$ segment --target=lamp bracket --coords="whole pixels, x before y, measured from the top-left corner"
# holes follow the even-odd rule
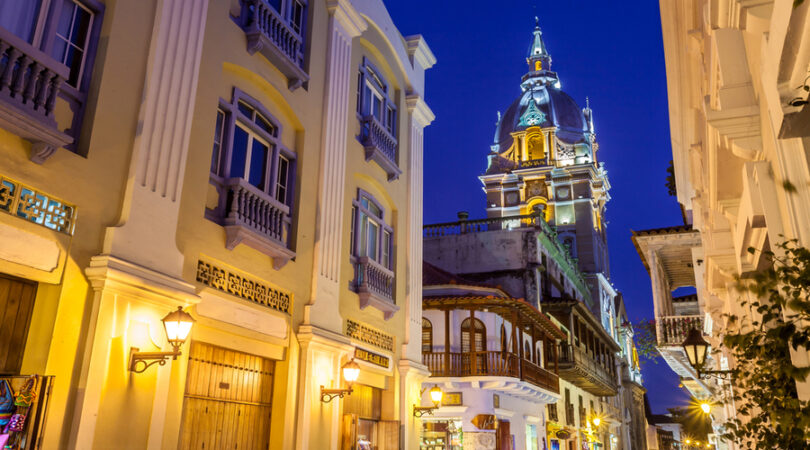
[[[130,350],[129,371],[137,373],[141,373],[151,366],[157,364],[161,366],[164,366],[169,358],[176,359],[181,353],[179,347],[175,347],[173,351],[169,352],[140,352],[138,348],[132,346]]]
[[[734,370],[706,370],[696,369],[697,374],[698,378],[713,377],[720,379],[726,380],[730,380],[734,378],[735,372]]]
[[[438,408],[436,406],[432,407],[414,406],[414,410],[413,413],[414,417],[420,418],[424,415],[433,415],[433,411]]]
[[[325,389],[321,384],[320,388],[321,402],[325,403],[329,403],[335,398],[342,398],[347,395],[349,395],[353,392],[352,388],[344,389]]]

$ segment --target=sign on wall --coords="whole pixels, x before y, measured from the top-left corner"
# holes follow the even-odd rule
[[[463,403],[463,397],[462,392],[450,392],[443,394],[442,401],[442,406],[461,406]]]
[[[355,348],[354,357],[355,359],[369,363],[383,368],[388,369],[390,365],[390,360],[387,356],[381,355],[358,347]]]

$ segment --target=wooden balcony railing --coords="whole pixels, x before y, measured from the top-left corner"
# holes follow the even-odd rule
[[[288,87],[293,90],[300,86],[310,78],[304,69],[304,52],[303,37],[290,26],[267,0],[244,0],[243,14],[248,14],[244,28],[248,43],[247,48],[249,53],[259,52],[269,59],[289,80]]]
[[[659,317],[656,321],[656,329],[657,341],[659,346],[681,346],[689,331],[693,328],[703,331],[703,316],[697,315],[690,315],[688,316],[667,316]]]
[[[527,360],[520,360],[517,355],[510,353],[505,354],[500,351],[482,351],[473,353],[441,352],[423,352],[423,362],[429,369],[433,377],[495,376],[500,376],[517,378],[531,383],[541,388],[554,392],[559,392],[559,379],[557,375]]]
[[[356,259],[355,268],[355,278],[356,288],[360,298],[360,304],[361,308],[371,305],[382,311],[386,320],[390,318],[400,308],[395,305],[395,273],[368,257],[361,257]]]
[[[211,174],[210,181],[216,188],[219,194],[219,206],[208,217],[226,227],[226,248],[232,249],[242,242],[272,257],[277,270],[296,254],[290,249],[290,235],[291,219],[289,206],[276,201],[273,197],[257,188],[241,178],[221,178]]]
[[[395,179],[402,173],[398,165],[398,143],[396,137],[391,134],[378,120],[375,116],[371,115],[361,118],[361,132],[359,139],[365,149],[365,154],[366,160],[373,160],[383,168],[388,175],[389,180]]]
[[[73,137],[59,130],[54,114],[55,101],[61,92],[68,74],[67,68],[46,54],[4,29],[0,28],[0,126],[7,129],[32,142],[32,160],[41,163],[57,149],[73,142]]]
[[[610,368],[608,363],[602,364],[595,359],[585,351],[574,345],[567,343],[562,343],[559,348],[559,364],[561,374],[570,373],[573,378],[570,380],[576,384],[582,383],[584,388],[593,392],[598,392],[611,391],[613,396],[618,388],[615,372]],[[609,395],[607,393],[598,395]]]

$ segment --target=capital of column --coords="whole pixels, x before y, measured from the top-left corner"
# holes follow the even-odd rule
[[[358,11],[354,7],[349,0],[327,0],[327,8],[329,15],[337,21],[348,34],[351,39],[358,36],[367,29],[368,25],[366,21]]]
[[[406,97],[406,106],[408,111],[411,115],[418,127],[424,128],[429,125],[435,118],[434,114],[419,94],[411,94]]]

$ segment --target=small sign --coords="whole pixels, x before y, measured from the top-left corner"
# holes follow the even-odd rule
[[[390,359],[386,356],[371,352],[359,347],[355,349],[354,357],[359,360],[387,369],[389,368],[390,363]]]
[[[441,401],[442,406],[461,406],[463,403],[463,399],[462,392],[450,392],[443,394],[442,403]]]
[[[364,343],[375,346],[387,351],[394,352],[394,339],[392,336],[385,333],[372,327],[347,318],[346,322],[345,335],[351,338]]]
[[[493,394],[493,407],[496,408],[500,408],[500,399],[498,394]]]

